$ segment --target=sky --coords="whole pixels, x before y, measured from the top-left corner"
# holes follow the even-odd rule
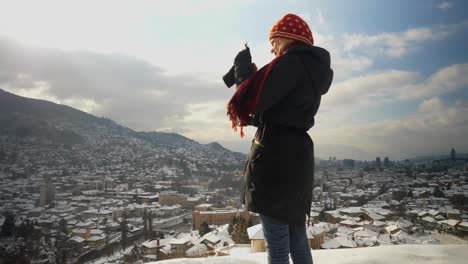
[[[0,1],[0,88],[19,95],[68,105],[100,117],[106,117],[137,131],[158,131],[178,133],[202,143],[218,142],[231,150],[248,153],[255,128],[248,128],[244,139],[232,130],[226,114],[226,105],[235,90],[224,87],[221,77],[232,67],[234,56],[248,43],[255,63],[261,67],[273,59],[267,35],[274,23],[287,13],[295,13],[305,19],[313,32],[315,44],[330,51],[335,76],[330,90],[323,98],[314,126],[309,132],[315,143],[316,156],[323,158],[334,156],[338,158],[370,159],[387,156],[392,160],[431,154],[448,154],[453,146],[457,152],[468,152],[468,30],[468,2],[461,0],[438,1],[394,0],[319,1],[305,0],[261,1],[248,0],[152,1],[41,1]]]

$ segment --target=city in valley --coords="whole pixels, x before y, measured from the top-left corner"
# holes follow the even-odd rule
[[[43,101],[33,105],[34,100],[0,91],[0,95],[21,106],[14,111],[3,110],[0,115],[2,126],[0,130],[0,255],[2,263],[140,263],[178,258],[193,258],[217,256],[239,256],[266,251],[262,228],[257,214],[245,210],[240,200],[246,155],[228,150],[217,143],[203,144],[174,133],[150,132],[137,132],[104,118],[98,118],[72,108]],[[456,146],[450,146],[444,155],[397,160],[381,157],[365,161],[355,160],[350,157],[316,157],[311,217],[307,230],[311,249],[320,251],[344,248],[376,247],[385,245],[422,244],[463,245],[467,243],[468,227],[468,155],[456,152]]]

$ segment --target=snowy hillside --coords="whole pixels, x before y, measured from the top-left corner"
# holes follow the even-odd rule
[[[373,263],[384,264],[393,264],[397,263],[414,264],[463,264],[467,263],[468,255],[468,246],[448,245],[408,245],[400,246],[385,246],[366,248],[327,250],[319,250],[313,251],[313,257],[314,263],[321,264],[369,264]],[[225,264],[229,263],[244,264],[267,264],[266,253],[254,253],[241,256],[217,257],[193,259],[178,259],[156,262],[148,262],[154,264]]]
[[[27,169],[23,166],[39,166],[47,163],[50,169],[66,170],[68,174],[77,171],[84,171],[93,172],[99,167],[100,173],[99,179],[105,174],[109,175],[113,174],[128,175],[144,178],[150,177],[165,178],[198,179],[204,177],[208,179],[219,178],[231,179],[232,175],[238,175],[238,171],[242,170],[245,159],[245,154],[230,151],[217,143],[212,143],[204,145],[176,133],[153,132],[136,132],[129,128],[122,126],[107,118],[100,118],[76,109],[46,101],[22,97],[0,90],[0,140],[2,144],[0,151],[0,161],[17,164],[22,168],[17,172],[21,174]],[[165,166],[170,167],[170,172],[157,170]]]

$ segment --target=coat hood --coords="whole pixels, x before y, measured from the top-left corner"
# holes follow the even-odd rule
[[[300,57],[303,62],[306,69],[311,77],[317,85],[317,88],[321,95],[323,95],[327,93],[331,85],[333,78],[334,73],[330,66],[330,53],[323,48],[315,46],[304,46],[294,47],[288,50],[287,54],[293,54],[302,55],[298,57]]]

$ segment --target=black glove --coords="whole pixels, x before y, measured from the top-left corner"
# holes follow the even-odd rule
[[[234,67],[233,65],[230,70],[223,76],[223,80],[227,87],[229,88],[235,84]]]
[[[234,71],[235,81],[236,85],[240,85],[245,79],[249,78],[252,73],[254,72],[254,68],[252,64],[252,58],[249,47],[246,46],[246,48],[238,53],[234,61]]]
[[[234,60],[234,64],[228,72],[223,76],[223,80],[227,87],[231,87],[234,83],[238,86],[253,73],[256,71],[256,68],[252,62],[252,59],[249,48],[246,44],[246,48],[237,54]]]

